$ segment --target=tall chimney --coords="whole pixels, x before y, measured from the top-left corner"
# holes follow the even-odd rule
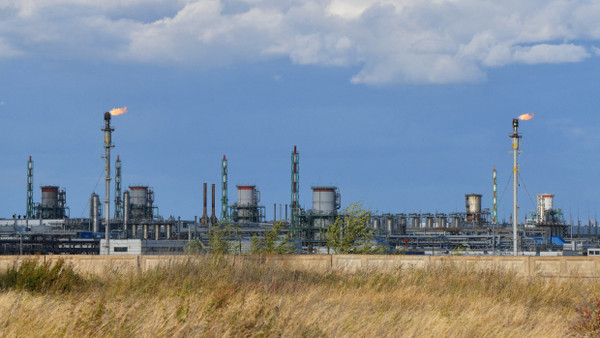
[[[201,224],[207,226],[209,225],[209,219],[207,213],[207,183],[204,183],[203,186],[203,214],[200,221]]]
[[[106,161],[105,168],[106,172],[105,183],[105,197],[104,201],[105,207],[105,240],[106,254],[110,254],[109,246],[110,232],[111,232],[110,225],[110,183],[111,179],[110,172],[110,149],[115,146],[112,145],[111,135],[114,130],[110,125],[111,115],[108,111],[104,114],[105,128],[101,130],[104,131],[104,143],[105,153],[104,157]]]

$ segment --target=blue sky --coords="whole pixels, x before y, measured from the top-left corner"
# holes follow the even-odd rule
[[[112,108],[128,106],[128,113],[114,118],[114,159],[118,153],[123,161],[123,186],[141,184],[153,186],[162,217],[172,215],[189,219],[201,214],[201,183],[219,183],[222,154],[229,158],[230,202],[236,201],[235,184],[257,184],[270,219],[273,203],[290,203],[290,152],[296,144],[300,153],[301,205],[311,208],[311,185],[338,185],[344,206],[356,200],[379,212],[451,212],[464,209],[464,194],[482,193],[484,207],[491,207],[491,175],[494,165],[498,168],[499,217],[509,219],[512,201],[508,183],[512,162],[510,146],[511,119],[523,113],[535,112],[534,120],[521,122],[522,152],[521,214],[534,209],[535,193],[555,193],[555,206],[582,218],[594,217],[600,201],[597,154],[600,147],[598,86],[600,33],[600,6],[582,1],[513,2],[501,7],[477,1],[177,1],[126,1],[102,4],[81,0],[9,1],[0,6],[0,119],[2,127],[0,218],[25,213],[27,156],[35,160],[34,199],[39,202],[41,184],[65,187],[72,217],[88,216],[88,197],[94,190],[103,196],[102,114]]]

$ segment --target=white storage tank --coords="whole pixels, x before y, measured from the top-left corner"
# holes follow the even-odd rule
[[[466,202],[466,206],[467,222],[479,222],[481,215],[481,201],[482,195],[478,194],[465,194]]]
[[[249,206],[257,206],[260,199],[259,193],[255,185],[237,185],[238,193],[238,198],[237,205],[242,207]]]
[[[312,187],[313,193],[313,203],[312,208],[313,212],[317,214],[328,215],[333,215],[337,214],[337,210],[340,206],[340,195],[338,192],[338,188],[333,186],[319,186],[315,187]]]
[[[553,206],[553,202],[554,194],[551,194],[545,193],[543,194],[538,194],[537,197],[537,203],[538,223],[540,224],[546,222],[546,215],[547,211],[550,211],[554,209]]]

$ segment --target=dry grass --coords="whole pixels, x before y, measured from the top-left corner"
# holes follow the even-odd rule
[[[194,261],[166,268],[160,268],[141,274],[110,274],[96,279],[83,277],[85,281],[65,290],[33,292],[8,288],[0,294],[0,335],[5,336],[111,336],[128,337],[168,336],[354,336],[382,337],[391,336],[491,336],[512,337],[533,336],[538,337],[565,336],[570,323],[576,318],[575,307],[583,301],[600,296],[600,281],[586,279],[552,280],[519,278],[509,273],[497,271],[459,271],[451,266],[428,269],[406,269],[388,273],[363,271],[355,273],[328,272],[324,273],[291,271],[248,261],[243,264],[233,265],[220,258],[200,257]]]

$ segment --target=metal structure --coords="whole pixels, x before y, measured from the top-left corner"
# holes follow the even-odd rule
[[[260,200],[260,193],[255,185],[237,185],[238,195],[238,201],[231,206],[231,217],[234,222],[248,223],[251,222],[263,222],[265,219],[265,210],[264,206],[259,206],[258,203]]]
[[[209,218],[207,212],[207,183],[203,183],[203,214],[201,218],[200,219],[200,224],[207,226],[209,225]]]
[[[228,196],[227,192],[228,192],[227,182],[228,184],[228,177],[227,160],[225,155],[223,155],[222,166],[222,187],[221,194],[222,192],[221,203],[221,216],[222,220],[229,220],[229,213]]]
[[[517,198],[518,176],[518,165],[517,158],[519,151],[519,146],[521,137],[518,133],[518,129],[519,119],[513,119],[513,133],[508,137],[512,138],[513,165],[513,228],[513,255],[516,256],[518,255],[518,213]]]
[[[110,125],[111,115],[109,111],[104,114],[105,128],[101,130],[104,131],[104,141],[105,155],[102,157],[106,160],[105,195],[104,203],[105,207],[105,243],[108,249],[110,237],[110,231],[111,233],[110,224],[110,183],[111,179],[110,166],[110,152],[113,147],[112,140],[112,134],[113,130]]]
[[[32,158],[30,155],[27,165],[27,194],[26,217],[31,218],[35,217],[35,209],[33,199],[33,163]]]
[[[550,220],[550,213],[554,208],[553,203],[554,195],[545,193],[543,194],[537,194],[537,223],[540,224],[548,223]]]
[[[38,213],[37,216],[44,219],[59,219],[64,218],[68,216],[66,204],[66,191],[63,189],[61,189],[57,186],[41,186],[41,202],[36,208]]]
[[[92,226],[91,230],[95,233],[99,232],[99,221],[101,213],[101,207],[99,197],[96,193],[92,193],[90,200],[90,218]]]
[[[120,157],[118,154],[115,166],[115,213],[114,218],[117,220],[121,220],[123,217],[123,206],[121,196],[121,178],[122,180],[121,171],[121,164]]]
[[[481,199],[482,195],[478,194],[465,194],[466,206],[466,218],[467,222],[478,225],[481,225],[483,220],[482,221]]]
[[[147,186],[129,186],[129,191],[130,205],[129,209],[131,219],[139,220],[140,219],[154,219],[154,210],[155,208],[153,204],[154,200],[154,193],[152,189]]]
[[[130,208],[130,192],[127,190],[123,192],[123,231],[125,235],[126,238],[129,238],[129,230]]]
[[[299,236],[299,214],[301,213],[301,209],[299,203],[299,154],[297,150],[296,146],[294,146],[294,150],[291,154],[291,201],[290,206],[291,216],[290,223],[293,234],[297,237]]]
[[[493,172],[493,187],[492,191],[493,195],[492,202],[492,224],[495,225],[497,224],[497,174],[496,167],[494,167]]]

